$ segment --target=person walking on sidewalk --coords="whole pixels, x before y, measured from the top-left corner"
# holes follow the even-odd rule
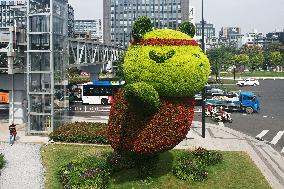
[[[10,135],[9,140],[9,144],[12,146],[13,145],[16,138],[17,133],[16,130],[16,126],[13,122],[9,127]]]

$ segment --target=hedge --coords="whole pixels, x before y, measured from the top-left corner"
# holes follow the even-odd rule
[[[57,129],[52,133],[50,135],[50,139],[52,139],[55,141],[61,142],[78,143],[85,143],[104,144],[108,144],[107,133],[107,124],[103,123],[96,123],[80,122],[76,122],[74,123],[67,123],[63,126]]]

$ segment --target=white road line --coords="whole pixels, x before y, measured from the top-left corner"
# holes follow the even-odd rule
[[[258,139],[260,139],[270,131],[268,130],[263,130],[263,131],[255,137]]]
[[[281,152],[282,153],[284,153],[284,146]]]
[[[277,134],[270,143],[274,145],[278,144],[277,143],[283,135],[284,133],[284,131],[279,131]]]

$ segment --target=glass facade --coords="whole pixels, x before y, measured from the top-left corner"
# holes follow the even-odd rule
[[[110,39],[111,43],[123,45],[127,45],[131,38],[130,34],[133,22],[140,16],[146,16],[150,18],[154,28],[169,28],[176,29],[181,22],[186,19],[182,16],[187,10],[187,15],[189,10],[188,1],[180,0],[111,0],[110,5]],[[184,9],[182,7],[185,3],[186,2],[188,7]]]
[[[68,65],[67,52],[68,22],[68,7],[67,0],[30,0],[28,1],[27,36],[27,75],[28,109],[28,121],[27,134],[48,134],[56,128],[61,126],[67,111],[68,106],[67,87],[68,82],[66,70]]]

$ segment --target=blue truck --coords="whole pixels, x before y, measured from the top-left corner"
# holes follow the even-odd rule
[[[251,92],[241,92],[241,93],[233,98],[229,98],[226,96],[219,96],[218,98],[208,99],[206,101],[206,105],[210,105],[220,107],[222,107],[227,110],[239,110],[244,111],[249,114],[253,113],[254,112],[258,112],[260,109],[260,102],[258,96]]]

